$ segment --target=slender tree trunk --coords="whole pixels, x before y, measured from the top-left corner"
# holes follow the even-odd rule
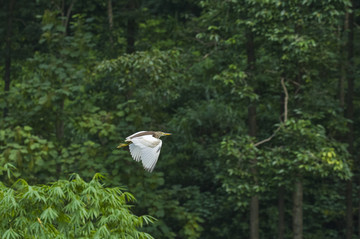
[[[279,212],[278,221],[278,239],[284,239],[285,225],[285,198],[284,200],[285,194],[285,188],[284,186],[280,186],[278,190],[278,214]],[[285,78],[283,75],[281,79],[281,84],[283,89],[283,93],[281,96],[281,103],[283,110],[282,116],[283,118],[283,123],[285,126],[288,118],[288,101],[289,97],[287,88],[285,82]]]
[[[295,184],[295,190],[293,196],[293,238],[296,239],[302,239],[303,237],[303,185],[301,179],[299,178],[297,182]]]
[[[293,219],[292,217],[293,223],[293,239],[302,239],[303,237],[303,189],[302,178],[300,174],[300,172],[296,179],[297,180],[295,183],[294,188],[295,190],[293,194],[293,209],[292,214],[293,212]],[[302,84],[304,72],[300,63],[298,67],[299,69],[297,76],[296,74],[298,84]],[[303,30],[301,23],[295,25],[295,31],[297,34],[302,35],[302,28]],[[295,100],[295,104],[301,107],[302,103],[301,101],[300,103],[301,98],[297,99],[299,100]],[[299,93],[300,92],[295,92],[295,95]]]
[[[278,211],[279,215],[278,222],[278,239],[284,239],[285,223],[285,202],[284,197],[285,191],[283,186],[280,186],[278,192]]]
[[[56,139],[61,146],[64,140],[64,107],[65,97],[61,98],[58,102],[56,114],[55,129]],[[65,3],[65,0],[63,0],[62,3],[62,13],[61,13],[63,17],[62,21],[62,25],[65,29],[64,34],[62,35],[67,36],[68,32],[68,27],[70,20],[72,12],[72,10],[76,1],[76,0],[71,1],[69,6],[67,7]],[[56,164],[56,168],[57,176],[60,177],[62,170],[62,162],[57,160]],[[59,155],[61,155],[61,147],[59,147],[58,150]]]
[[[254,137],[256,136],[256,127],[257,129],[256,120],[256,106],[255,104],[251,104],[248,108],[248,114],[249,130],[249,136]]]
[[[339,45],[339,56],[341,56],[339,66],[340,64],[340,70],[339,89],[339,96],[340,106],[343,110],[345,107],[345,91],[346,71],[346,46],[343,34],[347,32],[348,30],[348,25],[349,15],[350,14],[346,13],[345,18],[345,20],[343,28],[341,26],[341,30],[339,30],[339,35],[338,39]]]
[[[358,238],[360,239],[360,201],[358,207],[359,207],[358,212]],[[357,179],[359,180],[358,183],[360,186],[360,177]],[[358,192],[358,198],[360,198],[360,192]]]
[[[348,123],[348,127],[349,131],[347,134],[348,151],[353,157],[354,153],[354,127],[353,123],[354,117],[354,106],[353,102],[354,94],[354,36],[354,7],[353,7],[352,12],[349,12],[348,25],[347,53],[347,84],[346,107],[346,118],[352,121]],[[351,239],[353,235],[353,201],[352,197],[353,191],[353,178],[347,182],[346,189],[346,239]],[[352,7],[354,5],[354,1],[352,1]]]
[[[360,208],[358,211],[358,238],[360,239]],[[360,199],[360,193],[359,191],[358,196]],[[358,182],[360,186],[360,177],[359,179],[359,182]],[[360,207],[360,203],[359,201],[359,205]]]
[[[353,10],[349,15],[349,23],[347,49],[347,53],[348,51],[347,58],[347,84],[347,88],[346,117],[352,121],[354,118],[354,105],[353,101],[354,95],[354,12],[354,8]],[[348,136],[349,152],[352,153],[354,152],[354,124],[352,123],[348,123],[349,133],[347,134]]]
[[[345,107],[345,89],[346,73],[344,59],[345,59],[344,48],[342,45],[340,48],[340,53],[338,53],[342,56],[340,61],[340,73],[341,75],[339,81],[339,96],[340,106],[343,110]]]
[[[68,31],[68,27],[71,15],[72,10],[74,5],[76,1],[77,0],[72,0],[68,8],[66,10],[66,7],[65,0],[63,0],[62,3],[62,24],[65,28],[64,35],[66,36]]]
[[[109,29],[112,30],[113,26],[113,13],[112,4],[112,0],[108,0],[108,15]]]
[[[113,15],[112,0],[108,0],[108,5],[107,3],[108,8],[107,11],[108,16],[109,30],[109,37],[110,45],[111,49],[113,49],[113,44],[114,46],[113,41],[114,43],[113,38],[113,33],[112,35],[113,27]],[[110,51],[113,52],[112,50]]]
[[[136,21],[135,16],[136,15],[132,14],[128,17],[127,24],[127,37],[126,35],[127,43],[127,47],[126,52],[129,53],[133,53],[135,50],[135,45],[137,29],[137,25]],[[130,12],[134,12],[136,9],[136,1],[131,0],[128,4],[128,11]]]
[[[56,136],[58,140],[62,140],[64,136],[64,122],[63,118],[64,104],[64,99],[61,99],[60,103],[59,104],[59,108],[57,112],[56,126],[55,130],[56,132]]]
[[[250,239],[259,239],[259,195],[253,195],[251,199],[250,206]],[[249,29],[246,33],[247,45],[246,44],[247,54],[247,64],[248,74],[251,79],[254,73],[256,60],[255,57],[255,52],[254,41],[252,32]],[[256,104],[251,104],[248,108],[249,131],[249,135],[255,138],[257,129],[256,116]],[[256,185],[258,184],[257,177],[258,172],[257,171],[257,158],[254,158],[252,162],[252,174],[254,177],[254,184]]]
[[[302,178],[300,174],[299,174],[296,179],[298,181],[296,181],[294,186],[295,190],[293,194],[293,239],[302,239],[303,237],[303,187]],[[301,82],[302,76],[301,78],[302,73],[301,72],[298,76],[298,82]],[[300,101],[296,103],[300,104]]]
[[[353,231],[353,209],[352,190],[352,180],[348,180],[346,183],[346,239],[352,239]]]
[[[293,239],[302,239],[303,237],[303,186],[302,177],[300,173],[299,173],[296,178],[296,183],[295,181],[294,188],[295,190],[293,194],[293,209],[292,213],[293,213],[292,217],[293,227]],[[304,71],[302,68],[301,64],[299,64],[299,71],[297,75],[296,74],[298,84],[302,85],[303,79]],[[302,103],[300,98],[297,100],[295,100],[295,104],[301,107]],[[300,32],[301,26],[297,25],[294,30],[298,33]],[[296,92],[297,95],[300,92]]]
[[[250,209],[251,231],[251,239],[259,239],[259,199],[258,195],[254,195],[251,199]]]
[[[13,11],[14,3],[15,5],[15,0],[11,0],[8,4],[8,12],[6,30],[6,37],[5,42],[6,40],[5,53],[5,58],[4,87],[4,91],[7,92],[10,90],[11,76],[11,60],[12,30]],[[6,117],[8,113],[8,108],[6,105],[3,112],[3,116]]]
[[[253,239],[259,239],[259,199],[258,195],[254,195],[251,197],[250,208],[250,238]],[[249,129],[249,135],[253,137],[257,136],[256,135],[256,106],[253,104],[248,107]],[[258,178],[257,165],[257,158],[252,159],[252,167],[251,171],[254,178],[254,185],[258,184],[257,176]]]
[[[64,122],[63,118],[64,104],[64,99],[61,99],[61,100],[59,104],[59,108],[56,114],[57,114],[56,122],[55,127],[55,131],[57,140],[59,144],[62,144],[64,136]],[[56,170],[58,178],[60,177],[62,170],[62,162],[60,161],[58,161],[56,165]],[[61,155],[61,148],[59,148],[59,155]]]

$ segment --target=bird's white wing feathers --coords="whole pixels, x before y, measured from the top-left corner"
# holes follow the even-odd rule
[[[150,172],[153,170],[157,162],[160,152],[162,144],[162,140],[155,138],[151,135],[145,135],[143,136],[142,136],[131,139],[131,143],[132,142],[129,146],[130,151],[132,156],[134,160],[139,161],[141,160],[144,167],[144,168]]]
[[[126,140],[130,140],[131,138],[132,137],[137,134],[142,133],[147,131],[140,131],[138,132],[137,132],[127,137]]]
[[[135,144],[147,147],[149,147],[153,148],[157,146],[161,141],[160,139],[156,138],[155,138],[151,135],[144,135],[142,136],[141,136],[131,139],[131,143],[132,142]]]
[[[158,158],[159,157],[162,144],[162,141],[160,141],[160,142],[156,147],[152,148],[148,147],[143,150],[142,153],[141,158],[144,168],[150,172],[152,172],[157,162]]]
[[[132,144],[129,145],[130,152],[134,160],[138,161],[139,162],[141,158],[141,152],[142,148],[132,143]]]

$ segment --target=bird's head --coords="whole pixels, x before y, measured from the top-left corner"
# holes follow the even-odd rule
[[[167,133],[159,131],[157,131],[154,133],[154,137],[159,138],[163,136],[171,135],[171,133]]]

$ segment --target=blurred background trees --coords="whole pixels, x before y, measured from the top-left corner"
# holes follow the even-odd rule
[[[28,234],[40,232],[41,222],[48,222],[58,226],[52,235],[73,237],[122,236],[123,230],[103,221],[108,215],[103,211],[103,219],[86,218],[81,230],[71,235],[61,235],[65,221],[53,222],[54,212],[66,216],[60,209],[72,200],[57,204],[51,189],[73,183],[83,185],[68,193],[80,197],[86,189],[99,194],[97,201],[109,196],[94,175],[104,174],[103,183],[110,189],[127,187],[114,194],[120,197],[127,190],[136,197],[131,210],[135,215],[150,215],[158,219],[144,228],[141,220],[152,221],[151,217],[126,215],[134,229],[133,236],[163,238],[349,238],[360,237],[359,156],[356,149],[359,144],[359,40],[359,3],[345,0],[323,2],[302,0],[282,1],[189,1],[166,0],[156,1],[78,1],[74,0],[38,1],[9,0],[1,1],[0,70],[3,79],[0,83],[0,144],[1,200],[9,200],[10,195],[21,202],[31,184],[44,199],[42,205],[22,210],[38,221]],[[127,136],[139,130],[162,130],[174,134],[164,140],[162,152],[157,166],[152,174],[146,172],[132,160],[128,152],[116,149],[116,145]],[[26,221],[15,222],[14,218],[20,210],[3,207],[8,219],[1,224],[5,238],[19,238],[16,226],[28,225]],[[40,201],[35,197],[25,197],[31,204]],[[84,201],[82,205],[88,211],[92,206]],[[90,183],[99,185],[90,190]],[[93,230],[87,223],[96,223]]]

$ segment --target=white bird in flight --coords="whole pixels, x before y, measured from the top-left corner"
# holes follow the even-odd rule
[[[171,135],[170,133],[166,133],[158,131],[140,131],[127,137],[124,144],[120,144],[117,148],[124,147],[129,145],[130,152],[134,160],[138,161],[142,161],[143,166],[147,171],[152,172],[157,162],[160,152],[162,145],[162,140],[159,140],[161,136]]]

